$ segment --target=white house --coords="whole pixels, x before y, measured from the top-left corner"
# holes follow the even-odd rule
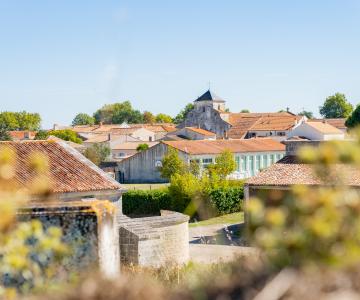
[[[311,140],[325,141],[330,140],[344,140],[345,136],[344,132],[337,128],[324,121],[325,122],[321,122],[315,121],[316,122],[308,121],[304,121],[290,131],[287,138],[291,138],[296,136],[305,138]]]
[[[253,139],[221,140],[193,140],[171,141],[163,141],[156,145],[146,150],[124,159],[118,163],[118,177],[120,182],[127,183],[143,183],[166,182],[166,179],[162,178],[159,169],[162,163],[162,159],[171,148],[177,150],[181,158],[187,163],[194,161],[200,164],[200,169],[204,169],[208,165],[216,162],[216,157],[226,149],[233,153],[236,163],[236,170],[229,176],[234,179],[241,179],[250,177],[256,175],[260,170],[268,167],[282,158],[285,153],[285,145],[270,138]]]

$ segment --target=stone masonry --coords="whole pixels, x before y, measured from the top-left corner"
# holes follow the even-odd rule
[[[130,218],[123,215],[119,215],[118,219],[120,246],[120,250],[121,262],[127,264],[131,264],[149,267],[159,267],[170,264],[179,265],[187,263],[189,259],[188,225],[189,217],[179,213],[167,211],[161,211],[161,216],[138,218]]]

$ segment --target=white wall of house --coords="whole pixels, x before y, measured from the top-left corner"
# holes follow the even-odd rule
[[[279,131],[249,131],[247,135],[248,138],[261,137],[269,137],[275,140],[280,141],[284,140],[286,139],[288,134],[291,131],[287,130],[281,130]]]
[[[305,137],[311,140],[339,140],[344,139],[344,133],[334,134],[329,134],[323,133],[317,130],[313,127],[309,125],[305,122],[303,122],[291,131],[289,132],[288,137],[298,136]]]
[[[234,153],[234,157],[236,162],[236,171],[229,175],[229,179],[243,179],[251,177],[257,175],[261,170],[266,168],[272,165],[285,156],[285,151],[271,151],[267,152],[258,152],[238,153]],[[185,156],[188,163],[192,160],[194,160],[198,162],[200,166],[200,170],[206,169],[206,166],[215,162],[217,155],[208,155],[204,154],[202,155],[187,155]]]

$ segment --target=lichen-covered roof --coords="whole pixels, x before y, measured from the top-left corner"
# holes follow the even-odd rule
[[[82,192],[108,190],[117,190],[121,189],[120,184],[111,178],[95,165],[73,148],[68,145],[64,142],[46,141],[21,141],[17,142],[0,142],[0,151],[6,147],[14,150],[16,162],[14,182],[26,188],[29,183],[35,176],[34,172],[29,164],[29,160],[30,156],[39,153],[47,157],[49,164],[48,175],[52,193]]]
[[[248,179],[247,184],[251,186],[281,186],[304,185],[324,185],[329,183],[324,181],[317,176],[313,165],[299,162],[295,156],[286,156],[266,169],[265,169],[255,176]],[[331,167],[329,176],[336,182],[351,186],[360,186],[360,170],[354,166],[337,164]]]

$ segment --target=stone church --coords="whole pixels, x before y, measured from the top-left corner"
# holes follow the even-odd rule
[[[301,122],[304,117],[295,115],[288,111],[273,113],[230,113],[225,107],[225,100],[216,95],[212,91],[208,90],[194,101],[194,109],[188,113],[185,120],[176,127],[180,128],[191,127],[200,128],[215,133],[217,139],[244,139],[258,137],[270,137],[277,140],[284,140],[290,131]]]
[[[229,123],[225,121],[227,113],[225,111],[225,101],[221,98],[209,90],[194,101],[194,109],[187,114],[185,121],[178,125],[178,128],[191,127],[195,127],[204,129],[215,133],[218,138],[227,138],[227,134],[231,127]]]

